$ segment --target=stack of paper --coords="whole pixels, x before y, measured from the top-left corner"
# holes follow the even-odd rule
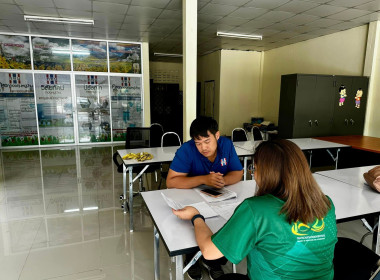
[[[200,214],[204,216],[204,218],[208,218],[218,216],[218,214],[205,202],[200,202],[187,205],[183,205],[180,203],[166,196],[165,196],[163,192],[161,192],[161,194],[163,198],[168,205],[170,207],[176,210],[178,210],[183,208],[186,206],[191,206],[197,209],[200,213]]]

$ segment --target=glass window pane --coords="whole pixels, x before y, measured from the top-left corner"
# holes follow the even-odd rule
[[[76,75],[75,78],[76,93],[77,99],[78,124],[79,136],[79,142],[83,143],[92,142],[107,142],[111,141],[110,126],[109,85],[107,76],[87,75]]]
[[[74,127],[73,122],[72,97],[70,75],[65,74],[35,74],[38,120],[40,136],[40,145],[74,143]]]
[[[112,121],[112,131],[113,141],[125,141],[126,127],[138,127],[142,126],[141,82],[141,77],[132,77],[110,76],[111,90]]]
[[[4,72],[0,74],[0,126],[1,142],[2,146],[38,145],[38,138],[36,117],[32,74],[20,73],[8,73]]]

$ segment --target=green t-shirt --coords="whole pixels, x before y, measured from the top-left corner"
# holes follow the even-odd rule
[[[216,233],[212,237],[212,241],[228,260],[236,264],[247,256],[248,275],[251,280],[302,279],[308,279],[333,280],[333,263],[334,248],[337,241],[337,234],[335,214],[335,208],[330,198],[332,207],[326,216],[321,220],[316,220],[312,223],[306,225],[300,222],[289,224],[284,214],[279,215],[280,210],[285,202],[271,195],[263,195],[265,196],[247,198],[242,204],[238,206],[230,220]]]

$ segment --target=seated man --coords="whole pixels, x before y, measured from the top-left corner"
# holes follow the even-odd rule
[[[186,142],[178,149],[170,167],[166,182],[168,188],[177,188],[188,189],[196,187],[203,184],[217,188],[219,188],[239,182],[243,174],[243,169],[232,143],[228,138],[222,137],[221,138],[217,123],[214,119],[207,117],[199,117],[192,122],[190,129],[190,135],[192,140]],[[227,259],[223,258],[217,260],[209,261],[202,258],[201,262],[209,271],[210,278],[214,280],[224,274],[221,265],[226,263]],[[198,262],[188,270],[188,274],[191,279],[202,279],[201,269]],[[190,261],[194,254],[186,255],[186,263]]]

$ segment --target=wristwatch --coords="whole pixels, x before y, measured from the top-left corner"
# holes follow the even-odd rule
[[[200,214],[197,214],[193,216],[191,220],[191,221],[194,227],[194,220],[198,218],[204,219],[202,220],[205,221],[205,220],[204,216]]]

